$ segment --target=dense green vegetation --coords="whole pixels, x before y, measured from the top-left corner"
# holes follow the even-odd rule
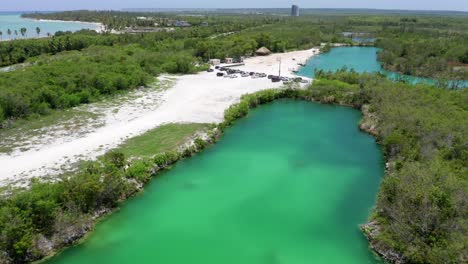
[[[176,46],[160,47],[156,50],[145,49],[137,45],[111,47],[101,46],[92,46],[80,52],[76,51],[61,53],[52,57],[48,56],[37,59],[33,65],[20,71],[14,71],[0,74],[0,120],[13,118],[26,117],[33,115],[47,114],[50,109],[64,109],[97,100],[102,96],[113,94],[120,91],[146,85],[153,80],[153,76],[162,72],[177,73],[192,73],[200,69],[197,58],[182,50],[178,51]]]
[[[377,45],[383,49],[379,54],[378,58],[382,63],[383,67],[389,70],[404,73],[402,74],[444,79],[457,80],[468,80],[468,35],[454,35],[443,38],[430,38],[418,35],[411,34],[410,33],[377,40]]]
[[[467,138],[468,132],[468,93],[466,89],[459,91],[448,91],[420,85],[412,86],[390,82],[374,76],[342,72],[334,75],[322,73],[318,78],[327,78],[314,83],[314,88],[310,90],[312,96],[327,102],[336,102],[361,107],[367,104],[370,114],[369,123],[377,127],[374,132],[386,155],[388,171],[381,185],[377,206],[374,212],[373,220],[377,221],[381,229],[378,239],[397,252],[403,253],[409,263],[463,263],[466,251],[467,224],[466,195],[468,184],[467,172],[468,158]]]

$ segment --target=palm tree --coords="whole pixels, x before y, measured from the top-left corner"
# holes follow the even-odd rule
[[[3,32],[1,30],[0,32],[0,40],[2,40],[3,36]]]
[[[38,37],[39,37],[41,30],[39,27],[36,27],[36,32]]]
[[[16,30],[14,30],[15,38],[16,39],[18,35],[18,31]]]
[[[7,33],[10,37],[12,33],[11,29],[10,28],[9,30],[8,28]]]
[[[23,27],[23,28],[20,29],[21,34],[24,38],[25,37],[27,30],[27,29]]]

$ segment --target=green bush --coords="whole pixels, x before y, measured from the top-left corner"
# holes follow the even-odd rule
[[[145,161],[140,160],[135,162],[126,170],[126,177],[136,179],[140,182],[144,183],[148,182],[151,178],[150,167]]]
[[[5,114],[3,109],[1,105],[0,106],[0,123],[4,121],[5,117]]]
[[[180,159],[179,154],[176,152],[172,151],[170,152],[166,152],[162,154],[159,154],[154,157],[154,163],[160,167],[164,168],[174,163]]]
[[[126,164],[126,159],[124,153],[119,152],[115,151],[111,151],[107,153],[106,153],[104,157],[104,160],[109,163],[117,167],[118,168],[123,168]]]
[[[207,144],[208,143],[204,140],[200,138],[196,138],[194,142],[195,146],[197,150],[202,150],[206,148]]]

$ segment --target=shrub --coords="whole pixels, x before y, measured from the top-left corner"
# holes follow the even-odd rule
[[[107,153],[106,153],[104,157],[104,160],[109,163],[117,167],[118,168],[122,168],[124,167],[126,163],[126,159],[124,153],[123,153],[116,151],[111,151]]]
[[[151,177],[150,171],[149,169],[149,165],[144,161],[139,160],[139,161],[134,162],[126,171],[126,177],[135,179],[139,181],[140,182],[145,183],[149,181]]]
[[[162,168],[164,168],[174,163],[179,159],[179,155],[177,152],[171,151],[170,152],[166,152],[162,154],[159,154],[154,157],[154,160],[155,164]]]
[[[195,145],[197,150],[202,150],[207,146],[207,142],[204,140],[200,138],[196,138],[194,142]]]

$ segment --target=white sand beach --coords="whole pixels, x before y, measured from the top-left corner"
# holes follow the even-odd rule
[[[156,91],[145,94],[115,107],[118,111],[104,111],[104,125],[95,129],[90,128],[67,136],[51,136],[48,140],[40,141],[31,148],[24,151],[16,150],[9,154],[0,154],[0,186],[12,183],[24,185],[27,180],[34,177],[50,177],[61,173],[79,160],[91,160],[103,154],[110,149],[114,148],[128,138],[136,136],[166,123],[216,123],[222,121],[224,110],[240,99],[241,95],[255,92],[264,89],[281,87],[282,83],[273,83],[267,78],[253,79],[249,77],[244,78],[240,77],[235,79],[216,77],[215,73],[203,72],[195,75],[170,76],[176,79],[175,84],[170,88],[164,91]],[[262,72],[268,74],[278,74],[279,58],[281,58],[282,67],[281,71],[283,76],[293,76],[291,70],[298,67],[298,62],[306,62],[309,58],[318,53],[318,49],[305,50],[272,55],[264,57],[253,57],[245,60],[245,65],[237,68],[247,71]],[[160,80],[168,77],[161,75]]]
[[[94,26],[96,32],[101,33],[105,31],[105,27],[104,24],[97,22],[89,22],[77,21],[59,20],[40,19],[33,19],[31,20],[36,20],[42,22],[48,22],[67,23],[73,23],[90,25]],[[24,19],[29,19],[27,18],[26,18]]]

